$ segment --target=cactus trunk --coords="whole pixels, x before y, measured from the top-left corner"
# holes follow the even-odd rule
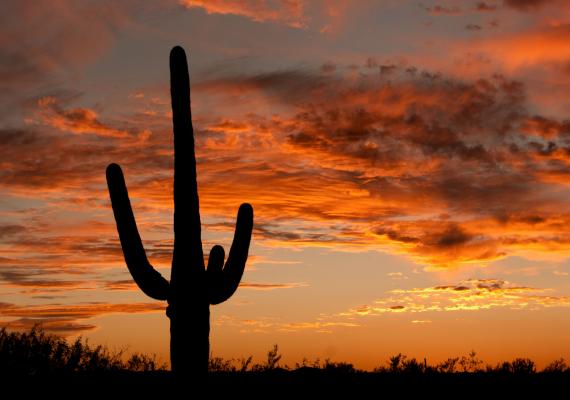
[[[170,353],[172,370],[178,375],[183,376],[198,376],[202,375],[207,371],[209,358],[209,336],[210,324],[209,320],[210,316],[209,305],[207,301],[201,303],[189,305],[181,310],[176,316],[170,316]]]
[[[209,254],[207,269],[204,262],[201,233],[194,138],[191,118],[189,76],[185,51],[180,47],[174,47],[170,55],[171,89],[174,141],[174,247],[170,282],[154,269],[147,259],[132,210],[122,170],[117,164],[109,164],[106,172],[111,201],[126,264],[137,285],[147,295],[155,299],[168,301],[167,314],[171,322],[171,368],[177,375],[190,376],[207,374],[209,354],[210,305],[219,304],[231,297],[239,285],[247,260],[253,225],[253,208],[248,202],[241,205],[238,212],[235,234],[228,257],[224,265],[225,253],[220,245],[213,246]]]

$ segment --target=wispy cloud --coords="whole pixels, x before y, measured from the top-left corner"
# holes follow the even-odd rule
[[[99,121],[97,113],[93,110],[88,108],[76,108],[69,110],[63,109],[58,103],[57,97],[49,96],[38,99],[41,122],[52,127],[65,132],[69,132],[77,134],[95,134],[100,136],[123,137],[129,136],[126,131],[113,128]]]
[[[317,333],[323,333],[328,334],[333,333],[335,328],[355,328],[361,325],[353,321],[341,321],[323,320],[297,322],[284,321],[278,318],[241,319],[227,315],[223,315],[215,319],[214,324],[222,326],[231,326],[239,329],[240,333],[274,333],[279,332],[286,333],[290,333],[306,331]]]
[[[382,315],[388,313],[407,313],[477,311],[499,308],[535,310],[548,307],[570,307],[570,297],[550,294],[551,290],[518,285],[499,279],[470,279],[454,285],[442,285],[420,288],[390,290],[389,296],[376,300],[371,304],[358,307],[336,315],[345,317]]]
[[[265,290],[286,289],[306,287],[309,285],[306,283],[261,283],[245,282],[241,282],[239,286],[240,288],[258,290]]]
[[[246,0],[242,1],[230,0],[180,0],[181,4],[188,8],[199,8],[203,9],[209,14],[231,14],[245,17],[254,21],[263,22],[267,21],[281,23],[296,28],[302,28],[306,26],[306,17],[304,13],[305,1],[301,0],[282,0],[264,1]]]
[[[165,307],[162,303],[157,302],[153,303],[102,303],[62,304],[30,305],[23,306],[10,303],[0,303],[0,325],[7,326],[12,329],[27,329],[36,324],[41,324],[46,331],[51,331],[63,334],[73,334],[84,331],[95,329],[96,325],[88,323],[89,319],[99,316],[116,313],[142,313],[163,311]]]

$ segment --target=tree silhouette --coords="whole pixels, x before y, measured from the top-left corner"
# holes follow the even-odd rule
[[[170,283],[152,267],[147,258],[135,221],[122,171],[119,165],[112,163],[107,167],[106,176],[118,232],[126,264],[135,282],[145,294],[155,299],[168,301],[167,314],[171,321],[170,331],[171,335],[170,350],[172,370],[178,374],[207,374],[209,351],[209,306],[224,302],[236,291],[246,264],[253,226],[253,208],[248,202],[241,205],[238,212],[235,233],[228,258],[224,265],[225,252],[222,246],[216,245],[211,249],[206,270],[204,262],[202,245],[193,130],[191,118],[189,78],[186,55],[182,47],[176,46],[171,50],[170,57],[171,91],[174,139],[174,245]]]

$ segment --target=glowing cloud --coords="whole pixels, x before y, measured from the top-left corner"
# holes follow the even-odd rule
[[[280,22],[295,28],[301,28],[305,26],[304,3],[302,0],[279,0],[263,1],[247,0],[243,1],[235,0],[180,0],[181,4],[188,8],[202,8],[209,14],[230,14],[242,16],[250,19],[254,21],[263,22],[267,21],[274,22]]]

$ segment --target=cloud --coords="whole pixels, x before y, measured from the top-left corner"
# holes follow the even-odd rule
[[[104,185],[105,168],[111,161],[119,161],[125,167],[133,165],[129,172],[154,169],[159,164],[163,169],[169,166],[170,154],[164,149],[170,145],[167,135],[154,135],[150,130],[140,130],[128,120],[114,121],[110,123],[102,122],[94,110],[83,107],[69,107],[69,103],[79,100],[79,95],[59,97],[50,95],[41,97],[35,102],[36,108],[27,119],[28,126],[24,128],[0,128],[0,164],[2,168],[0,175],[0,188],[15,196],[21,195],[27,198],[31,196],[45,201],[51,196],[72,203],[100,207],[101,199],[109,198]],[[134,186],[131,173],[129,189],[136,195],[138,188]]]
[[[154,303],[99,303],[67,304],[53,304],[20,306],[12,303],[0,303],[0,324],[9,328],[16,329],[28,329],[35,324],[40,323],[46,331],[51,331],[63,334],[74,334],[89,330],[93,330],[97,327],[84,321],[98,316],[117,313],[142,313],[162,311],[166,308],[163,303],[156,302]]]
[[[408,279],[408,276],[401,272],[389,272],[391,273],[387,273],[387,277],[388,276],[393,279]]]
[[[12,330],[27,331],[36,326],[39,325],[47,332],[53,332],[65,337],[65,336],[74,335],[93,330],[95,330],[97,326],[90,324],[78,323],[65,319],[47,319],[22,318],[6,322],[8,323],[0,321],[3,327]]]
[[[475,32],[483,30],[482,29],[482,27],[480,25],[476,24],[470,24],[466,25],[465,29],[471,31]]]
[[[104,287],[106,290],[117,291],[130,291],[137,290],[137,286],[133,279],[128,279],[126,280],[122,280],[110,281],[104,282]]]
[[[45,0],[30,3],[13,0],[5,0],[0,7],[0,87],[4,93],[35,86],[54,74],[64,71],[70,71],[96,59],[108,49],[115,40],[118,28],[126,25],[129,20],[129,11],[126,4],[109,1],[100,2],[96,4],[88,2],[63,1],[53,2]],[[23,26],[33,27],[33,29],[22,29]]]
[[[309,285],[305,283],[270,283],[248,282],[241,282],[239,287],[243,289],[247,289],[267,291],[278,289],[286,289],[295,288],[306,287]],[[105,289],[109,290],[122,291],[126,291],[137,290],[137,286],[132,279],[131,280],[127,280],[109,281],[104,283]]]
[[[285,0],[263,1],[262,2],[249,0],[242,1],[228,0],[180,0],[180,3],[187,8],[199,8],[203,9],[209,14],[229,14],[241,16],[257,22],[278,22],[296,28],[302,28],[306,26],[307,18],[304,13],[304,1],[300,0]]]
[[[33,293],[48,288],[52,291],[54,289],[58,289],[66,291],[73,290],[79,290],[93,289],[93,287],[89,285],[89,282],[74,280],[52,279],[38,278],[38,276],[42,276],[45,272],[36,270],[28,271],[24,272],[11,270],[4,270],[0,269],[0,282],[5,281],[9,287],[18,287],[30,289],[26,293]]]
[[[495,4],[488,3],[484,1],[480,1],[475,4],[475,5],[473,9],[478,12],[492,12],[497,10],[498,6]]]
[[[451,268],[474,263],[485,264],[502,257],[523,252],[563,254],[569,250],[570,239],[564,229],[566,200],[562,183],[570,173],[566,151],[570,146],[566,121],[529,111],[524,84],[500,75],[472,80],[452,77],[408,66],[368,62],[364,66],[348,68],[338,64],[334,71],[303,69],[207,77],[195,87],[206,102],[213,96],[231,110],[223,115],[203,111],[195,116],[201,210],[208,229],[231,239],[236,209],[242,201],[252,202],[256,210],[255,239],[269,246],[322,246],[357,250],[374,248],[404,254],[431,268]],[[88,108],[73,105],[82,98],[46,95],[38,106],[38,124],[23,130],[5,129],[0,132],[0,188],[14,196],[43,200],[42,213],[57,212],[62,202],[76,211],[97,210],[107,220],[98,224],[91,218],[72,225],[37,215],[32,218],[17,217],[13,225],[36,227],[42,221],[42,229],[4,235],[2,240],[13,249],[0,263],[6,268],[32,266],[48,271],[86,271],[93,264],[124,268],[123,261],[109,207],[103,172],[108,162],[120,162],[125,170],[129,191],[140,226],[161,238],[144,238],[148,256],[161,267],[169,265],[171,257],[170,220],[164,216],[172,212],[172,149],[170,128],[161,117],[146,117],[154,129],[146,136],[136,129],[138,116],[126,117],[121,121],[104,121],[100,116],[75,110]],[[251,108],[250,99],[264,99],[264,107],[240,115],[231,112],[236,96],[241,96],[240,106]],[[109,283],[108,290],[124,288],[129,285]]]
[[[355,328],[361,325],[353,321],[332,320],[324,321],[287,321],[283,321],[278,318],[239,319],[234,316],[227,315],[223,315],[216,318],[213,323],[219,326],[229,326],[238,328],[240,333],[291,333],[305,331],[312,331],[316,333],[323,333],[328,334],[333,333],[335,328]]]
[[[565,64],[570,57],[570,46],[568,42],[570,35],[570,25],[562,22],[555,24],[540,24],[522,31],[512,32],[496,37],[480,40],[469,44],[470,51],[484,54],[488,58],[495,60],[504,68],[511,73],[521,69],[538,68],[543,68],[553,64]]]
[[[331,317],[374,316],[397,312],[406,313],[475,311],[487,310],[497,308],[538,310],[543,308],[556,307],[570,307],[570,297],[549,295],[550,289],[542,289],[518,285],[499,279],[469,279],[454,285],[443,285],[421,288],[391,290],[388,296],[377,300],[372,304],[358,307]]]
[[[286,289],[303,287],[307,287],[309,285],[305,283],[259,283],[245,282],[241,282],[239,286],[240,288],[258,290],[263,290]]]
[[[507,254],[509,245],[518,241],[510,235],[519,236],[520,232],[509,232],[509,225],[514,225],[517,217],[522,224],[538,221],[551,213],[525,216],[525,209],[551,207],[540,200],[550,189],[543,184],[554,159],[565,166],[566,160],[557,146],[565,147],[564,122],[529,115],[526,109],[524,88],[520,82],[507,80],[502,76],[470,82],[450,79],[408,68],[395,70],[391,78],[386,80],[361,75],[356,81],[343,82],[333,78],[328,90],[311,86],[290,92],[290,98],[304,97],[305,101],[296,105],[300,111],[287,121],[281,120],[273,129],[287,137],[284,148],[290,147],[289,160],[291,166],[297,156],[316,171],[352,182],[368,192],[361,210],[358,197],[351,199],[353,208],[374,218],[374,212],[362,210],[372,206],[371,197],[385,206],[394,206],[394,219],[377,213],[379,224],[371,231],[399,244],[406,250],[419,255],[429,264],[449,265],[466,262],[494,260]],[[420,217],[408,222],[398,221],[397,215],[432,213],[438,209],[441,215],[463,216],[467,223],[444,222]],[[490,228],[481,233],[481,221],[493,220],[494,233]],[[358,220],[357,213],[344,214],[346,222]],[[548,135],[551,143],[544,143],[536,136],[539,129],[542,136]],[[547,242],[546,234],[532,240]]]
[[[526,237],[550,250],[554,236],[562,233],[557,225],[546,222],[560,217],[554,204],[565,204],[564,198],[543,200],[554,189],[550,183],[565,169],[566,123],[552,118],[528,113],[524,85],[501,76],[474,80],[460,80],[409,67],[377,65],[371,68],[366,65],[356,77],[340,66],[335,73],[301,70],[210,78],[197,85],[203,96],[225,96],[231,100],[236,93],[265,97],[271,106],[283,107],[284,111],[279,117],[263,115],[263,110],[239,116],[199,116],[196,124],[199,169],[202,210],[206,215],[223,216],[228,222],[209,224],[208,228],[230,232],[234,225],[226,210],[246,199],[254,204],[261,217],[255,228],[255,237],[280,245],[287,244],[322,246],[389,246],[429,266],[447,267],[476,262],[489,262],[520,249]],[[171,176],[152,177],[156,171],[170,167],[166,141],[156,142],[152,137],[134,149],[125,138],[105,137],[117,142],[117,158],[122,151],[141,179],[129,184],[130,194],[145,199],[147,210],[170,209]],[[171,247],[156,247],[150,251],[167,261]],[[224,190],[228,174],[233,174],[232,191]],[[532,223],[541,227],[531,234],[525,227]],[[259,187],[272,187],[271,193],[260,194]],[[566,241],[557,239],[558,249],[564,249]],[[525,211],[531,208],[537,212],[532,215]]]
[[[409,253],[415,255],[420,262],[437,267],[447,267],[464,263],[489,261],[502,257],[506,253],[499,251],[499,241],[483,234],[471,234],[459,225],[455,223],[445,223],[433,224],[429,223],[417,224],[400,224],[398,228],[389,228],[381,226],[375,229],[375,234],[384,235],[391,240],[401,243]],[[417,236],[412,236],[414,231],[422,232]],[[410,233],[405,232],[410,229]]]
[[[554,2],[551,0],[504,0],[504,4],[506,7],[510,7],[520,11],[533,11],[548,4],[552,4]]]
[[[22,233],[26,231],[26,227],[16,224],[0,224],[0,240],[6,237],[8,237]]]
[[[450,16],[461,15],[462,11],[460,7],[454,6],[450,6],[436,5],[432,7],[425,7],[425,9],[428,13],[430,15],[435,15],[435,16],[439,15]]]
[[[54,318],[64,318],[87,319],[106,314],[115,313],[140,313],[161,311],[165,309],[165,305],[159,301],[152,303],[89,303],[69,305],[70,304],[54,305],[20,306],[13,304],[4,304],[0,309],[0,314],[4,317]]]
[[[121,137],[125,137],[129,135],[126,131],[113,128],[99,121],[97,113],[94,110],[86,108],[76,108],[69,110],[65,110],[58,104],[58,100],[52,96],[47,96],[39,99],[38,104],[40,111],[40,116],[43,123],[64,132],[69,132],[77,134],[95,134],[100,136]]]

